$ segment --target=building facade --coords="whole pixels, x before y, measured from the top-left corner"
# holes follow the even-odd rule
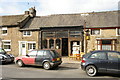
[[[79,54],[82,52],[88,52],[92,50],[113,50],[120,51],[120,34],[119,15],[119,11],[96,12],[89,13],[71,14],[63,14],[44,16],[36,16],[36,12],[35,8],[30,8],[29,11],[25,11],[25,14],[21,15],[3,16],[1,17],[0,30],[1,35],[0,36],[0,41],[1,47],[5,49],[8,53],[11,53],[15,55],[16,56],[25,55],[29,52],[34,49],[53,49],[59,52],[60,55],[65,56],[72,56],[75,54]]]

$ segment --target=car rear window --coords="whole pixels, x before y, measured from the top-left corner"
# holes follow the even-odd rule
[[[82,56],[85,58],[88,58],[90,56],[91,52],[88,53]]]
[[[60,57],[60,55],[58,54],[59,53],[53,50],[52,50],[49,52],[53,55],[51,56],[58,58],[56,57]]]

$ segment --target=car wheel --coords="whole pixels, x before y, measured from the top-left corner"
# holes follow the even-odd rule
[[[18,66],[23,67],[24,65],[25,64],[21,61],[23,60],[18,60],[17,63]]]
[[[44,69],[48,70],[52,67],[51,66],[49,62],[45,62],[43,65]]]
[[[87,75],[92,77],[96,75],[97,74],[97,70],[95,66],[91,65],[90,65],[86,67],[86,71]]]

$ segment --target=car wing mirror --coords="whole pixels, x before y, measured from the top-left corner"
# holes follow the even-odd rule
[[[30,55],[26,54],[27,57],[30,57],[28,56]]]

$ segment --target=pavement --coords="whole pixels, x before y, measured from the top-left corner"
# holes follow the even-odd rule
[[[59,66],[62,67],[71,68],[75,69],[79,69],[80,67],[80,60],[72,59],[68,57],[62,57],[62,61],[63,61],[61,65]]]

